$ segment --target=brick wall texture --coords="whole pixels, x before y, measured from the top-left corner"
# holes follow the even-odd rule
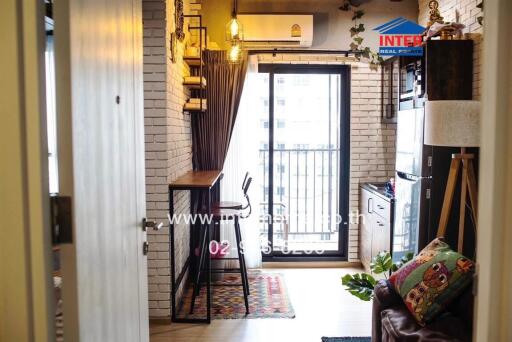
[[[157,0],[143,0],[144,54],[144,93],[145,139],[147,217],[164,223],[164,227],[159,231],[148,231],[148,241],[150,245],[150,251],[148,255],[148,280],[150,317],[164,317],[170,314],[170,288],[169,235],[167,215],[168,207],[168,183],[184,173],[192,169],[192,151],[190,114],[182,112],[183,106],[190,93],[182,84],[184,76],[189,74],[188,66],[182,61],[185,43],[178,43],[176,63],[172,63],[170,52],[170,33],[174,31],[174,14],[173,1]],[[188,250],[188,227],[178,224],[175,229],[176,233],[176,249],[175,253],[177,270],[182,269]],[[189,200],[188,192],[180,192],[175,196],[174,205],[177,213],[189,213]]]
[[[481,95],[481,72],[483,28],[477,21],[477,17],[483,15],[481,9],[476,7],[482,0],[438,0],[440,13],[444,17],[444,21],[458,21],[466,26],[463,32],[466,38],[474,40],[474,48],[473,59],[474,63],[473,80],[473,99],[479,100]],[[429,17],[428,0],[419,0],[419,7],[418,24],[426,26]]]
[[[348,64],[351,68],[351,90],[350,177],[350,211],[356,211],[359,207],[359,184],[365,182],[383,182],[394,176],[395,164],[395,153],[396,125],[381,123],[381,70],[371,70],[367,63],[351,61],[343,58],[328,56],[296,55],[259,55],[260,62],[265,63],[334,64]],[[348,260],[356,263],[359,259],[358,251],[359,241],[359,228],[356,220],[349,225],[349,246]]]

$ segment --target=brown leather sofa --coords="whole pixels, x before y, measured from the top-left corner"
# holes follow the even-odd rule
[[[373,302],[372,325],[372,342],[390,341],[411,342],[421,341],[428,342],[453,341],[471,342],[472,334],[473,298],[470,287],[454,301],[450,304],[446,311],[438,316],[435,320],[423,327],[418,324],[407,309],[401,298],[390,286],[386,280],[380,280],[377,284],[374,290],[375,297]]]

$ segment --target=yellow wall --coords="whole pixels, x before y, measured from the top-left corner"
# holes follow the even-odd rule
[[[44,89],[41,70],[43,65],[42,50],[44,41],[43,2],[36,0],[27,0],[22,2],[14,0],[1,0],[0,5],[0,40],[3,50],[0,56],[0,74],[2,78],[0,84],[0,159],[2,163],[0,170],[0,214],[2,218],[0,229],[0,341],[54,341],[52,327],[51,282],[49,260],[50,250],[47,200],[48,196],[45,152],[44,105],[44,100],[41,95]]]

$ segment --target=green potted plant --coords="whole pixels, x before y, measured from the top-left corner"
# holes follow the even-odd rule
[[[393,263],[390,252],[382,251],[375,256],[370,264],[370,269],[372,274],[365,273],[347,274],[341,278],[342,284],[348,292],[362,300],[369,301],[373,299],[374,293],[374,288],[377,282],[373,275],[379,275],[383,274],[386,279],[387,279],[389,273],[398,270],[401,266],[409,261],[413,258],[413,253],[408,253],[402,257],[400,261]]]

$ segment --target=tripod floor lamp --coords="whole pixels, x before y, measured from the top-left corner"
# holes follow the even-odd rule
[[[462,169],[459,219],[458,242],[458,252],[463,252],[463,246],[466,206],[468,192],[471,208],[471,214],[476,226],[477,223],[477,186],[473,163],[474,155],[466,152],[466,147],[478,147],[480,143],[480,106],[479,101],[461,100],[448,100],[444,101],[426,101],[425,106],[425,144],[434,146],[457,147],[461,148],[460,154],[453,154],[450,167],[437,236],[441,237],[445,236],[449,219],[454,195],[461,167]]]

